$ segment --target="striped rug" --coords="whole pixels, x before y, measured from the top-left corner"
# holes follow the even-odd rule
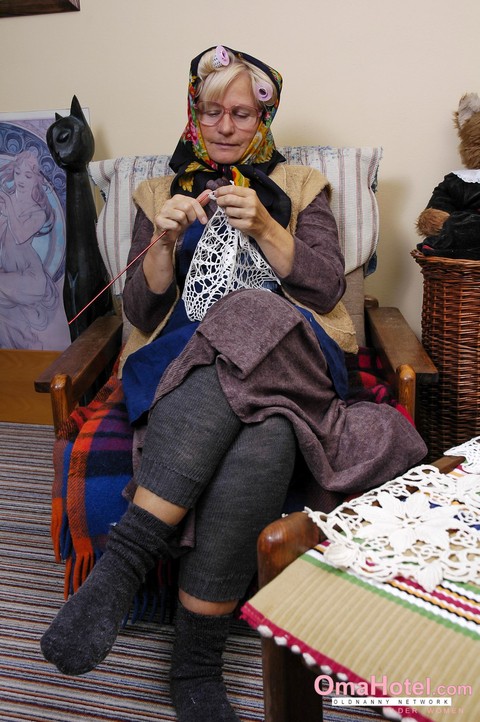
[[[138,623],[122,631],[109,658],[96,669],[83,677],[71,678],[61,675],[43,659],[39,647],[39,638],[63,602],[63,568],[54,562],[49,533],[53,431],[51,427],[0,423],[0,721],[5,722],[148,722],[176,719],[168,695],[168,671],[172,637],[172,628],[151,622]],[[232,702],[242,721],[263,720],[263,707],[260,650],[260,641],[255,632],[239,621],[235,626],[226,650],[225,675]],[[381,719],[368,710],[356,713],[325,707],[324,722],[372,722]]]

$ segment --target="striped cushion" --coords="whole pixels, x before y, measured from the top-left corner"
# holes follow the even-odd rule
[[[332,188],[331,207],[337,221],[340,244],[345,257],[346,274],[361,266],[367,267],[374,255],[377,247],[379,227],[378,205],[375,194],[378,169],[382,154],[382,148],[327,147],[313,146],[296,146],[280,148],[288,163],[312,166],[324,174],[328,179]]]
[[[378,208],[375,195],[377,172],[382,153],[382,148],[340,148],[313,146],[290,147],[279,148],[288,163],[310,165],[321,171],[329,180],[332,187],[332,209],[337,221],[341,246],[345,256],[347,273],[361,266],[367,267],[374,256],[378,239]],[[100,213],[97,226],[98,243],[109,272],[113,278],[126,266],[136,209],[131,199],[134,189],[145,179],[172,173],[168,165],[170,157],[165,155],[155,156],[132,156],[89,163],[89,171],[91,178],[102,194],[105,204]],[[115,292],[121,294],[123,287],[124,275],[115,283]]]

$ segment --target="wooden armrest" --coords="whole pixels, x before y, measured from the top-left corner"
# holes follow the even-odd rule
[[[431,465],[437,467],[441,473],[446,474],[452,471],[464,461],[465,461],[465,457],[461,456],[444,456],[439,459],[431,463]]]
[[[122,319],[114,314],[98,318],[51,364],[46,368],[34,382],[35,390],[40,393],[51,393],[54,426],[56,431],[66,419],[77,403],[95,383],[100,375],[118,354],[121,346],[122,328]]]
[[[56,375],[60,374],[69,376],[75,388],[79,388],[79,397],[83,394],[93,382],[98,375],[119,351],[121,341],[122,321],[117,315],[99,317],[51,364],[46,368],[34,382],[36,391],[42,393],[49,393],[52,380]]]
[[[365,310],[368,326],[370,342],[378,352],[387,373],[395,374],[402,365],[411,367],[415,372],[417,383],[426,384],[436,383],[438,379],[438,370],[399,310],[393,307],[372,306],[367,305]]]
[[[324,537],[319,527],[303,512],[295,512],[277,520],[266,527],[259,536],[257,547],[259,585],[263,586],[274,578],[299,556],[309,549],[320,543]]]

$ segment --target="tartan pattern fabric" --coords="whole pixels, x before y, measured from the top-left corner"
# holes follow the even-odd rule
[[[54,450],[55,470],[52,505],[52,534],[56,558],[67,561],[65,584],[66,594],[77,589],[82,584],[98,557],[103,551],[110,525],[117,522],[126,509],[128,503],[122,492],[132,477],[132,448],[133,430],[128,421],[121,382],[114,373],[88,406],[76,409],[58,433]]]

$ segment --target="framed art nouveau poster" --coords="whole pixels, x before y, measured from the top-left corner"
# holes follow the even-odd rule
[[[63,350],[70,342],[62,295],[64,273],[66,180],[64,171],[55,164],[45,141],[47,128],[55,121],[55,111],[41,111],[33,113],[0,114],[0,348],[39,350]]]

